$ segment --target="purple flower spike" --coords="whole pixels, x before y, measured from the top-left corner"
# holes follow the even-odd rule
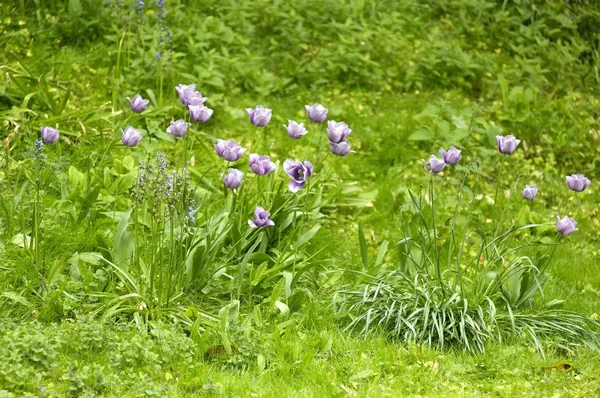
[[[243,180],[244,173],[234,168],[229,168],[227,174],[221,174],[221,178],[227,188],[232,189],[236,189],[242,184]]]
[[[438,159],[435,155],[431,155],[428,162],[427,162],[423,159],[422,158],[422,162],[428,171],[432,173],[437,174],[439,173],[445,168],[446,164],[443,159]]]
[[[447,165],[455,165],[460,161],[462,156],[461,154],[461,150],[459,150],[453,146],[451,146],[447,152],[443,147],[440,151],[444,161]]]
[[[255,153],[249,154],[249,162],[251,170],[257,175],[262,176],[270,173],[276,168],[276,164],[271,161],[270,160],[269,156],[260,156]]]
[[[498,149],[500,153],[507,154],[509,155],[515,152],[521,140],[516,139],[515,136],[511,135],[506,136],[506,137],[498,135],[496,137]]]
[[[49,144],[53,144],[57,142],[59,138],[59,130],[48,126],[45,126],[40,129],[43,143]]]
[[[298,123],[294,121],[290,120],[288,120],[288,126],[284,125],[283,125],[287,130],[288,136],[293,139],[299,139],[301,138],[308,133],[303,123]]]
[[[271,226],[275,225],[273,221],[269,219],[271,213],[260,206],[256,206],[254,213],[254,220],[248,220],[249,227],[256,228]]]
[[[191,105],[188,107],[189,111],[191,120],[197,122],[204,123],[210,119],[213,113],[213,110],[203,105]]]
[[[246,148],[241,147],[236,141],[230,140],[225,141],[219,139],[214,146],[217,155],[228,161],[233,162],[238,160],[242,157],[246,150]]]
[[[245,108],[248,113],[250,118],[250,122],[254,125],[258,127],[264,127],[269,123],[272,116],[272,110],[264,107],[261,105],[257,105],[255,109]]]
[[[522,193],[523,197],[527,200],[533,200],[536,196],[538,192],[538,188],[532,185],[526,185]]]
[[[567,216],[566,216],[562,219],[560,219],[557,215],[557,221],[556,225],[557,231],[563,235],[563,236],[567,236],[574,232],[578,230],[576,227],[577,223],[575,220]]]
[[[142,137],[139,131],[130,126],[128,126],[124,129],[126,130],[122,130],[122,143],[127,146],[130,147],[135,147],[140,141]]]
[[[581,192],[585,190],[589,185],[592,182],[582,174],[574,174],[570,176],[566,176],[567,184],[570,189],[576,192]]]
[[[308,116],[310,120],[317,123],[321,123],[325,121],[329,110],[319,103],[316,103],[310,106],[308,105],[305,106]]]
[[[304,186],[306,181],[313,173],[313,165],[308,161],[304,161],[304,163],[290,159],[286,159],[283,166],[285,171],[292,180],[288,182],[288,187],[290,191],[294,193],[299,191]]]
[[[327,131],[328,137],[330,142],[335,143],[339,143],[345,140],[347,136],[351,134],[352,131],[345,122],[336,122],[331,119],[328,123],[328,127]]]
[[[181,119],[180,119],[176,121],[171,121],[170,125],[167,129],[166,131],[171,135],[174,137],[179,138],[184,137],[187,133],[189,125],[188,123]]]
[[[179,84],[179,85],[175,87],[175,88],[178,93],[180,102],[181,102],[185,105],[187,105],[186,103],[185,96],[194,93],[196,89],[196,85],[194,84],[189,85]]]
[[[149,100],[144,99],[138,94],[131,99],[128,97],[126,97],[130,104],[130,107],[132,111],[137,113],[141,113],[147,109],[149,102]]]
[[[347,155],[351,152],[350,148],[350,144],[346,141],[343,141],[339,143],[330,142],[330,148],[331,152],[335,154],[342,157]]]

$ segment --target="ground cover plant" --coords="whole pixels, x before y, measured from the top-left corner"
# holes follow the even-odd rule
[[[0,115],[3,145],[0,166],[0,396],[318,396],[489,395],[594,396],[600,388],[598,352],[598,232],[597,185],[599,8],[595,3],[473,0],[378,2],[336,0],[297,2],[271,1],[66,1],[19,1],[0,5]]]

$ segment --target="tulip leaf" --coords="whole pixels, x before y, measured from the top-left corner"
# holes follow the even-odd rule
[[[297,241],[295,247],[297,249],[310,241],[317,233],[320,229],[322,225],[315,225],[315,226],[301,236]]]

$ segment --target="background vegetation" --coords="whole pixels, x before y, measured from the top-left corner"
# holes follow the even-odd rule
[[[114,1],[75,0],[47,2],[22,0],[0,4],[0,115],[4,153],[0,159],[0,354],[0,396],[124,396],[194,396],[200,394],[246,396],[550,395],[594,396],[600,388],[598,353],[581,348],[571,352],[541,340],[546,355],[541,357],[526,334],[485,348],[485,354],[468,354],[455,347],[441,351],[393,339],[380,330],[365,338],[343,331],[348,318],[334,314],[332,299],[336,291],[362,282],[353,271],[377,276],[399,268],[408,192],[429,184],[420,160],[451,144],[463,148],[463,163],[480,161],[480,183],[472,216],[483,229],[494,229],[496,186],[502,201],[514,180],[497,179],[501,166],[508,178],[523,174],[540,188],[540,195],[529,205],[514,200],[508,211],[513,222],[546,223],[568,214],[579,222],[579,231],[557,245],[543,295],[537,295],[532,306],[564,299],[562,307],[597,320],[600,294],[598,194],[595,188],[599,138],[600,9],[594,2],[454,0],[408,1],[310,0],[302,2],[213,0],[205,1]],[[165,131],[170,120],[182,116],[174,86],[195,82],[215,112],[210,122],[195,131],[199,138],[191,148],[190,180],[209,200],[206,215],[231,211],[238,227],[251,216],[251,203],[232,211],[215,169],[205,174],[213,156],[210,141],[228,137],[248,145],[256,138],[243,109],[259,103],[273,109],[270,154],[278,159],[325,156],[324,128],[312,128],[300,144],[290,143],[281,124],[305,118],[304,105],[320,102],[329,108],[329,118],[350,124],[353,155],[323,162],[323,187],[285,214],[306,213],[302,223],[282,238],[269,236],[269,248],[298,247],[299,259],[288,263],[284,255],[261,269],[259,261],[248,261],[247,279],[228,278],[229,273],[198,280],[175,305],[174,315],[144,321],[136,301],[118,300],[132,291],[110,264],[89,253],[101,253],[105,259],[119,258],[115,235],[131,200],[129,192],[136,179],[139,161],[164,150],[174,168],[180,168],[185,148],[170,141]],[[34,143],[43,125],[60,126],[61,143],[45,149],[45,167],[39,177],[42,188],[42,266],[33,267],[30,236],[37,202]],[[453,213],[459,177],[444,172],[437,205],[441,212]],[[513,134],[524,141],[508,162],[497,154],[494,136]],[[120,145],[120,129],[132,123],[146,134],[139,152]],[[564,175],[581,172],[592,180],[590,188],[577,196],[565,189]],[[244,258],[215,245],[209,274]],[[139,93],[151,100],[151,116],[131,115],[125,97]],[[247,249],[263,238],[249,234]],[[380,257],[383,244],[390,248]]]

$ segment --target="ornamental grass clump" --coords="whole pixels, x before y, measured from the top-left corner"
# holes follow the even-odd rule
[[[558,309],[559,301],[543,302],[543,288],[556,246],[577,231],[577,222],[568,216],[541,224],[521,224],[519,216],[507,223],[509,203],[517,190],[519,175],[502,209],[496,211],[496,227],[474,223],[473,216],[476,194],[479,187],[480,159],[460,168],[462,172],[453,215],[441,214],[436,205],[448,192],[439,192],[434,188],[444,182],[441,171],[451,179],[462,156],[460,150],[451,146],[448,151],[441,149],[442,160],[431,154],[428,162],[422,161],[429,174],[429,184],[416,192],[408,191],[410,201],[403,209],[400,239],[397,244],[401,261],[391,270],[377,272],[368,264],[364,236],[359,228],[359,238],[365,272],[357,272],[358,282],[336,292],[334,301],[336,312],[349,317],[346,329],[365,335],[376,329],[385,331],[392,337],[427,345],[439,349],[454,346],[473,352],[483,352],[488,342],[500,342],[527,336],[543,356],[546,342],[569,350],[580,345],[600,349],[600,322],[579,314]],[[499,154],[512,155],[521,141],[510,135],[496,137]],[[580,174],[567,179],[570,189],[579,192],[590,184]],[[521,194],[525,200],[533,201],[539,191],[534,185],[527,185]],[[469,204],[463,204],[467,183],[471,199]],[[378,263],[384,257],[387,249],[387,244],[380,249]],[[469,176],[475,176],[475,182],[466,182]],[[461,216],[460,209],[465,209],[467,213]]]

